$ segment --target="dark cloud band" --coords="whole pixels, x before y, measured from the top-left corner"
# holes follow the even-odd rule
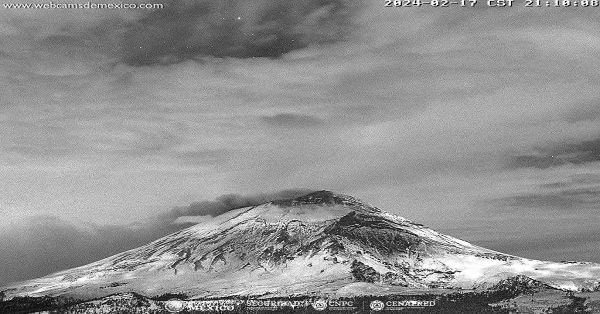
[[[324,124],[320,118],[310,115],[306,115],[290,113],[284,113],[271,116],[267,116],[261,117],[261,120],[268,125],[277,127],[290,128],[307,128],[316,127],[320,126]]]
[[[576,143],[565,143],[556,145],[552,145],[539,149],[536,154],[513,156],[509,158],[508,168],[538,168],[542,169],[567,164],[582,164],[600,161],[600,138]]]
[[[321,44],[344,40],[351,28],[351,17],[355,7],[345,0],[319,0],[283,1],[263,0],[250,2],[238,0],[224,1],[206,0],[204,1],[174,1],[167,5],[165,9],[153,11],[130,26],[126,31],[121,45],[123,62],[136,66],[173,63],[206,56],[243,58],[260,57],[278,57],[285,53],[314,44]]]

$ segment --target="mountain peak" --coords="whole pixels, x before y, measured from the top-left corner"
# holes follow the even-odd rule
[[[371,208],[373,207],[353,197],[347,195],[335,193],[331,191],[325,190],[320,190],[292,199],[273,201],[272,204],[284,207],[292,206],[307,205],[313,204],[316,205],[342,205],[354,207],[367,207]]]
[[[275,201],[255,206],[240,208],[164,237],[148,244],[93,263],[7,287],[3,290],[9,298],[20,296],[68,295],[89,298],[103,297],[110,294],[132,292],[153,296],[177,292],[196,298],[228,296],[350,294],[370,293],[375,294],[401,293],[409,289],[442,289],[446,291],[487,288],[521,291],[533,285],[528,277],[558,289],[597,289],[597,279],[600,275],[600,265],[566,264],[529,260],[486,249],[435,231],[362,202],[354,197],[321,190],[292,199]],[[506,281],[501,280],[519,275],[524,276]]]

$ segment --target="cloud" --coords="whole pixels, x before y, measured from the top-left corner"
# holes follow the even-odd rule
[[[509,168],[538,168],[542,169],[567,164],[572,164],[576,165],[596,162],[600,160],[600,138],[573,143],[552,144],[538,150],[537,154],[533,155],[523,155],[511,157],[509,161]]]
[[[567,162],[555,156],[545,154],[547,155],[523,155],[511,157],[509,163],[509,168],[527,168],[531,167],[543,169],[555,166],[559,166],[564,164]]]
[[[120,10],[73,13],[62,10],[1,11],[0,107],[3,129],[0,140],[0,208],[6,217],[44,214],[55,215],[66,221],[89,220],[101,224],[138,221],[152,214],[147,208],[166,208],[234,190],[246,194],[298,186],[326,188],[362,197],[417,221],[449,220],[466,212],[486,220],[488,214],[475,205],[482,200],[523,195],[511,204],[572,204],[576,208],[586,196],[563,195],[557,200],[539,200],[548,194],[594,186],[571,186],[561,180],[583,168],[595,172],[594,145],[576,146],[600,135],[598,116],[600,57],[597,12],[570,12],[449,8],[445,10],[390,10],[377,2],[245,2],[237,1],[175,2],[156,12]],[[510,210],[509,219],[521,219]],[[228,22],[218,22],[222,13]]]
[[[311,115],[298,114],[292,113],[284,113],[271,116],[265,116],[260,119],[268,125],[279,127],[288,128],[307,128],[316,127],[320,126],[324,124],[321,119]]]
[[[583,206],[595,206],[600,205],[600,187],[596,188],[582,188],[550,193],[536,193],[520,195],[504,198],[499,200],[501,205],[513,207],[532,208],[545,209],[543,208],[554,209],[563,209],[580,208]]]
[[[38,277],[57,271],[82,265],[147,243],[159,237],[176,231],[189,225],[177,225],[168,223],[160,224],[154,222],[136,226],[101,226],[89,224],[83,226],[65,221],[55,216],[39,215],[13,222],[9,227],[0,232],[0,263],[3,270],[0,274],[0,285],[15,281]]]
[[[581,174],[571,175],[564,179],[559,181],[538,184],[536,188],[530,192],[513,195],[493,200],[492,203],[501,208],[539,209],[556,210],[571,210],[575,211],[583,209],[593,209],[600,205],[600,175],[593,173],[583,173]]]
[[[571,123],[578,123],[588,121],[594,121],[600,118],[600,99],[591,99],[583,103],[579,104],[574,108],[568,112],[564,114],[564,119]]]
[[[271,0],[264,0],[249,2],[238,0],[227,1],[211,0],[194,1],[180,0],[171,2],[163,9],[153,11],[135,22],[126,30],[121,45],[123,62],[136,66],[179,62],[208,56],[244,58],[257,57],[278,57],[285,53],[312,45],[334,42],[344,40],[351,28],[351,21],[354,8],[350,1],[340,0],[327,0],[323,1],[305,0],[286,2]]]
[[[206,149],[204,150],[195,150],[180,152],[175,153],[175,157],[185,165],[198,166],[215,165],[219,165],[224,163],[230,158],[231,152],[225,149]]]
[[[117,225],[75,224],[50,215],[38,215],[14,221],[0,232],[0,264],[2,268],[0,275],[0,286],[7,283],[38,277],[61,270],[78,266],[95,261],[114,254],[143,245],[163,236],[190,226],[191,216],[216,216],[231,210],[243,207],[256,205],[276,200],[294,198],[307,194],[312,191],[301,189],[297,189],[252,195],[227,194],[218,197],[213,201],[196,202],[184,207],[177,207],[165,213],[154,216],[144,221],[128,225]]]
[[[583,261],[596,262],[600,261],[599,255],[595,252],[600,242],[600,232],[594,230],[588,226],[582,227],[575,224],[570,224],[571,229],[563,230],[559,233],[548,230],[544,234],[536,233],[527,234],[521,230],[511,230],[512,234],[507,234],[502,237],[497,237],[489,236],[490,231],[495,227],[488,228],[479,235],[463,237],[462,239],[487,248],[501,252],[523,257],[541,260],[564,261]],[[534,221],[530,221],[529,228],[537,223]],[[507,228],[504,224],[502,227]]]
[[[596,185],[600,184],[600,175],[592,173],[583,173],[571,175],[563,180],[555,182],[542,184],[539,186],[544,189],[554,189],[583,186]]]
[[[570,163],[579,164],[594,162],[600,161],[600,138],[595,139],[572,144],[566,144],[560,145],[553,150],[557,155],[561,156]]]
[[[277,200],[293,199],[310,193],[314,191],[309,189],[292,189],[288,190],[284,190],[272,193],[268,193],[251,195],[228,194],[220,196],[213,201],[208,201],[196,202],[184,207],[176,207],[165,217],[174,217],[176,218],[186,216],[200,216],[209,215],[214,217],[232,210],[239,208],[257,205]]]

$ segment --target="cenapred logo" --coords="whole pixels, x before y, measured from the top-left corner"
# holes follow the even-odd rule
[[[184,309],[185,305],[183,301],[176,299],[171,299],[167,301],[166,301],[164,305],[165,309],[170,312],[173,313],[181,312]]]
[[[312,305],[314,309],[318,311],[322,311],[326,309],[328,305],[326,300],[321,299],[319,300],[314,301]]]
[[[379,311],[383,310],[385,306],[384,302],[383,302],[379,300],[375,300],[370,302],[370,308],[374,311]]]

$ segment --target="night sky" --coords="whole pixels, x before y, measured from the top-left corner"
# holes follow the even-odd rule
[[[22,10],[0,8],[0,221],[0,283],[41,276],[56,270],[81,265],[133,247],[235,207],[299,195],[307,191],[325,189],[352,195],[376,206],[457,237],[493,249],[534,259],[600,261],[600,51],[600,17],[595,8],[525,8],[520,2],[512,8],[486,8],[483,1],[474,8],[385,8],[382,1],[257,1],[168,1],[161,10]]]

